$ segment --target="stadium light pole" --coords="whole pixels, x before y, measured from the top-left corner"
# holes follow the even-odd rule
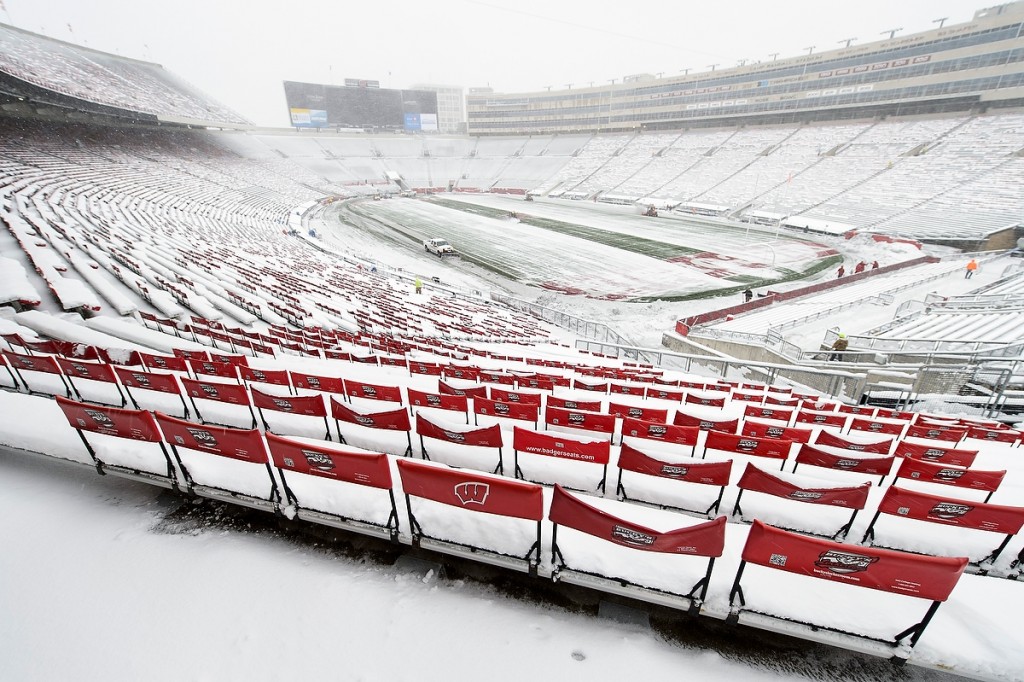
[[[932,23],[937,23],[940,25],[937,27],[941,29],[944,25],[945,21],[948,20],[948,17],[943,17],[938,19],[932,20],[931,24]]]
[[[768,56],[772,57],[772,61],[776,61],[780,53],[769,53]]]
[[[709,67],[711,72],[714,72],[715,68],[720,64],[711,64],[707,66]]]
[[[880,35],[884,35],[888,33],[889,35],[889,39],[893,39],[895,33],[903,30],[903,27],[898,27],[900,28],[888,29],[881,32],[880,31]]]
[[[849,48],[851,43],[858,39],[855,37],[853,38],[842,39],[837,42],[841,44],[845,42],[845,48]]]
[[[684,76],[688,75],[689,70],[691,70],[691,68],[690,67],[686,67],[688,68],[680,69],[680,72],[684,74]]]
[[[804,49],[808,51],[808,55],[812,54],[816,46],[811,46],[803,48]]]

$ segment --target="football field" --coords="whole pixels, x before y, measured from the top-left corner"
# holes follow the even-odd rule
[[[492,195],[446,194],[430,198],[365,200],[336,205],[325,217],[389,243],[423,251],[422,240],[434,237],[448,239],[463,259],[518,283],[561,292],[613,300],[681,300],[725,294],[801,278],[829,267],[839,258],[834,248],[772,229],[712,219],[669,215],[653,218],[640,215],[631,207],[586,202],[534,201]]]

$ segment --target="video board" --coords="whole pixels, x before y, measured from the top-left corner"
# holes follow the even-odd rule
[[[284,81],[284,85],[291,126],[305,128],[323,128],[328,127],[417,131],[437,131],[437,92],[425,90],[405,90],[370,87],[352,87]]]

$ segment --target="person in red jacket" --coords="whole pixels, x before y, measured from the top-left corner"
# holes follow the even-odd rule
[[[840,278],[844,276],[845,272],[845,270],[844,266],[840,265],[837,271],[837,278]]]
[[[863,261],[859,261],[855,267],[854,272],[856,274],[863,273],[866,268],[866,263]]]

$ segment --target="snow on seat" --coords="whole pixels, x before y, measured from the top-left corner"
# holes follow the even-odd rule
[[[812,429],[783,425],[779,419],[762,419],[755,417],[745,417],[740,434],[748,436],[790,440],[796,443],[808,444],[815,433]]]
[[[347,443],[349,438],[355,440],[371,449],[379,449],[390,454],[408,456],[412,455],[411,426],[408,411],[403,407],[373,412],[361,412],[331,397],[329,401],[332,416],[335,422],[339,443]],[[395,432],[404,434],[404,449],[391,434],[379,432]],[[347,426],[344,435],[341,427],[343,423]]]
[[[979,426],[972,426],[968,430],[965,436],[965,440],[988,442],[1008,443],[1019,446],[1024,438],[1024,434],[1019,430],[1004,428],[1000,429],[986,428]]]
[[[617,462],[618,474],[616,493],[620,500],[652,505],[661,508],[703,515],[709,518],[718,513],[725,488],[729,483],[733,460],[711,461],[682,456],[666,450],[660,444],[647,440],[644,446],[634,447],[628,443],[622,444]],[[707,486],[712,489],[705,492],[700,486]]]
[[[848,428],[848,435],[852,435],[854,432],[884,434],[892,435],[895,439],[899,440],[910,425],[910,421],[902,420],[886,419],[879,417],[873,417],[869,418],[856,416],[851,419]]]
[[[942,424],[932,422],[911,424],[904,436],[906,441],[927,444],[959,443],[966,437],[969,427],[956,424]]]
[[[657,407],[650,404],[646,405],[626,404],[609,401],[608,406],[608,412],[614,416],[622,420],[631,419],[649,422],[666,423],[668,420],[668,408]]]
[[[732,518],[746,522],[748,518],[758,518],[782,529],[841,540],[846,537],[859,511],[864,509],[871,486],[869,481],[856,486],[827,485],[827,481],[791,474],[771,474],[748,462],[737,484],[739,489],[732,512]],[[755,504],[753,514],[744,513],[741,504],[743,496],[746,491],[759,495],[770,496],[774,500],[789,500],[798,503],[824,505],[822,509],[809,514],[807,509],[799,510],[790,504]],[[833,520],[836,514],[827,510],[837,508],[853,512],[839,529],[829,532],[834,526]]]
[[[466,467],[500,474],[504,474],[503,457],[503,438],[500,426],[496,424],[482,427],[466,424],[457,424],[434,418],[429,419],[421,413],[416,413],[415,429],[420,438],[420,448],[423,459],[435,459],[452,466]],[[489,464],[481,463],[481,458],[489,456],[493,448],[497,448],[497,463],[492,469]],[[425,437],[448,444],[435,448],[432,456],[426,448]]]
[[[80,401],[97,402],[108,404],[116,404],[111,400],[115,400],[118,407],[126,407],[127,401],[118,382],[116,374],[112,365],[101,362],[89,362],[57,357],[55,359],[72,389]],[[91,397],[99,393],[102,398],[84,398],[80,388],[86,388]],[[79,384],[75,384],[75,378],[80,380]],[[118,398],[113,398],[115,391]]]
[[[72,391],[55,357],[50,355],[28,355],[5,350],[0,351],[8,365],[29,393],[43,395],[58,395],[62,392],[67,399],[72,396]],[[24,373],[29,373],[33,380],[31,385],[27,380]]]
[[[592,412],[601,412],[603,405],[601,400],[584,400],[556,395],[549,395],[546,400],[546,405],[547,409],[556,408],[567,410],[580,410]]]
[[[588,432],[578,431],[575,436],[564,433],[542,432],[513,426],[514,474],[516,478],[547,484],[559,483],[571,489],[604,491],[611,448],[609,440],[598,433],[593,433],[591,438],[587,438]],[[600,478],[594,483],[599,470]]]
[[[188,493],[266,511],[276,511],[280,498],[277,481],[274,476],[262,434],[257,429],[237,429],[194,423],[157,413],[155,419],[180,468]]]
[[[108,473],[173,489],[178,485],[177,474],[152,414],[142,410],[131,410],[81,403],[56,395],[56,401],[71,427],[75,429],[94,463],[98,473],[104,476]],[[85,432],[95,434],[91,441],[86,437]],[[151,447],[140,446],[140,443],[150,443]]]
[[[422,413],[426,410],[432,411],[426,414],[430,414],[434,411],[461,412],[465,419],[465,423],[469,424],[468,399],[464,396],[453,395],[444,393],[432,393],[418,390],[411,387],[407,389],[410,411],[414,416]]]
[[[713,391],[687,391],[683,400],[683,404],[719,408],[724,407],[730,396],[728,393]]]
[[[470,398],[482,397],[487,398],[488,387],[468,380],[457,380],[438,380],[438,392],[444,394]]]
[[[791,424],[795,410],[771,405],[748,405],[744,407],[744,420],[751,417],[761,420],[770,420],[777,425],[785,427]]]
[[[664,400],[677,403],[681,402],[685,394],[685,390],[676,390],[676,388],[669,386],[657,385],[659,386],[651,386],[647,387],[646,398],[653,399]]]
[[[418,460],[399,459],[397,465],[405,497],[413,546],[433,550],[536,575],[541,558],[541,536],[543,516],[543,488],[539,485]]]
[[[1006,470],[993,471],[973,469],[952,465],[942,464],[911,458],[900,459],[900,464],[894,476],[893,483],[902,478],[916,483],[937,484],[988,493],[984,499],[987,503],[1003,481],[1006,475]]]
[[[929,445],[904,441],[898,441],[893,454],[898,457],[915,459],[945,465],[950,465],[968,468],[972,466],[979,452],[975,450],[952,448],[935,445]]]
[[[880,476],[879,486],[891,472],[895,459],[895,455],[873,454],[866,455],[863,453],[830,446],[802,444],[796,456],[792,471],[795,473],[799,465],[813,466],[835,471]]]
[[[716,408],[706,408],[698,406],[689,406],[691,407],[677,409],[672,421],[673,425],[696,427],[703,431],[715,430],[728,433],[736,433],[739,427],[740,419],[734,416],[735,412]]]
[[[763,462],[767,460],[775,460],[779,462],[779,471],[784,468],[794,442],[788,440],[760,437],[754,437],[714,430],[709,430],[706,434],[702,456],[702,460],[710,454],[713,458],[737,460],[742,463],[749,463],[753,461]]]
[[[829,412],[825,412],[800,408],[796,413],[793,425],[797,426],[801,424],[806,424],[808,428],[812,428],[817,433],[824,431],[829,431],[835,433],[839,433],[845,430],[851,416],[843,413]]]
[[[678,451],[677,445],[685,451],[687,456],[692,457],[695,453],[695,449],[701,431],[696,427],[690,426],[680,426],[663,422],[650,421],[624,416],[621,428],[621,443],[625,446],[627,438],[656,443],[668,452]]]
[[[168,356],[151,354],[140,351],[138,354],[144,366],[151,371],[155,370],[170,371],[181,373],[188,375],[190,371],[187,360],[177,355]]]
[[[545,429],[561,432],[568,430],[580,430],[585,431],[592,435],[603,434],[611,441],[614,437],[616,416],[612,415],[577,409],[566,409],[549,406],[545,409],[544,418]]]
[[[292,386],[296,389],[302,389],[322,392],[341,396],[345,394],[344,380],[339,377],[326,376],[293,371],[289,371],[289,375]]]
[[[4,385],[3,389],[12,389],[16,391],[20,390],[21,384],[16,376],[14,368],[11,365],[5,354],[0,354],[0,363],[6,371],[10,379],[10,385]]]
[[[247,365],[242,365],[237,367],[239,376],[245,385],[251,388],[253,384],[265,384],[273,386],[282,386],[290,390],[292,388],[289,375],[289,371],[284,369],[262,369],[250,367]]]
[[[811,440],[811,444],[833,447],[853,451],[877,454],[889,454],[892,450],[897,439],[893,437],[882,438],[861,432],[851,432],[841,435],[832,431],[822,430]]]
[[[238,374],[237,366],[230,362],[221,362],[213,360],[206,360],[191,358],[187,360],[192,372],[193,376],[198,379],[204,376],[232,380],[241,384],[242,382]]]
[[[182,410],[182,418],[189,419],[190,413],[181,386],[175,374],[167,373],[149,372],[139,369],[121,367],[114,365],[114,371],[132,403],[136,409],[143,409],[139,402],[140,397],[152,405],[154,396],[158,399],[156,405],[147,408],[166,413],[173,405],[173,401],[167,400],[159,400],[160,396],[140,395],[132,391],[160,394],[174,396],[180,402]]]
[[[240,383],[215,382],[179,377],[180,382],[196,416],[201,422],[243,428],[256,428],[257,421],[247,389]],[[199,403],[204,405],[205,414],[198,408]]]
[[[534,429],[539,425],[540,403],[528,402],[491,400],[479,396],[473,398],[473,406],[474,424],[480,425],[480,416],[486,417],[484,425],[497,425],[520,421],[529,422]]]
[[[399,526],[389,459],[386,454],[350,447],[298,438],[289,438],[267,433],[265,441],[281,482],[287,504],[281,510],[285,516],[388,539],[398,542]]]
[[[947,556],[952,553],[974,555],[969,565],[974,571],[985,575],[1024,523],[1024,507],[996,505],[942,496],[901,488],[893,484],[886,491],[871,522],[864,533],[862,544],[878,545],[892,549],[894,543],[899,545],[897,549],[931,555]],[[936,534],[921,533],[915,521],[942,525],[949,529],[941,540]],[[1006,534],[995,549],[975,531]],[[884,546],[878,542],[879,527],[885,540]]]
[[[313,432],[320,433],[318,426],[321,421],[323,426],[322,439],[331,440],[327,410],[322,394],[304,395],[294,395],[289,392],[282,395],[266,392],[250,387],[252,406],[256,409],[265,432],[283,435],[294,435],[314,437]],[[268,412],[275,413],[270,418],[276,423],[272,426],[268,421]],[[310,427],[310,417],[317,420],[317,426]]]
[[[700,523],[688,524],[689,518],[668,512],[632,506],[621,502],[591,498],[586,501],[555,485],[548,517],[553,525],[551,545],[553,570],[551,579],[584,586],[688,611],[689,615],[698,616],[706,597],[715,561],[724,552],[726,520],[724,516]],[[643,562],[636,560],[636,551],[646,552]],[[707,562],[695,562],[694,558],[707,558]]]
[[[530,404],[540,406],[543,402],[544,393],[525,390],[511,389],[507,389],[496,386],[488,386],[489,395],[488,398],[493,401],[498,401],[508,403],[513,403]]]
[[[408,363],[408,367],[410,375],[441,376],[444,370],[444,366],[438,363],[431,363],[409,359]]]
[[[400,387],[396,386],[388,386],[369,383],[345,378],[344,382],[345,394],[349,401],[353,398],[359,398],[369,400],[402,403],[403,399]]]
[[[904,664],[942,602],[948,599],[969,561],[967,557],[928,557],[898,551],[846,544],[785,531],[756,520],[751,525],[729,596],[730,613],[726,621],[798,636],[878,656],[891,656],[896,663]],[[919,600],[930,600],[931,604],[920,621],[897,633],[892,632],[894,615],[902,616]],[[807,584],[807,577],[820,579],[823,583]],[[886,593],[877,597],[864,589]],[[745,575],[748,589],[744,590],[742,582]],[[802,599],[793,599],[792,594],[802,594]],[[747,571],[750,565],[758,567],[757,571]]]

